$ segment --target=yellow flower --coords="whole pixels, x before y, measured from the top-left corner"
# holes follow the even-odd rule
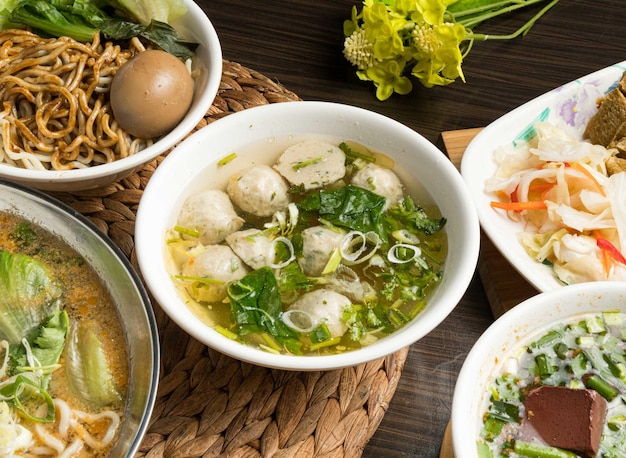
[[[379,100],[386,100],[395,92],[402,95],[408,94],[412,89],[412,83],[406,76],[402,76],[404,65],[400,65],[397,61],[387,61],[382,64],[368,68],[365,73],[366,79],[374,82],[376,86],[376,95]]]
[[[364,70],[374,65],[377,60],[374,55],[373,48],[374,47],[373,43],[369,42],[365,36],[365,31],[361,28],[360,30],[356,30],[349,36],[345,38],[343,54],[349,62],[360,70]]]
[[[416,44],[414,56],[415,64],[411,70],[411,74],[416,77],[427,87],[450,84],[459,77],[465,81],[461,66],[463,58],[460,48],[462,42],[465,38],[465,29],[461,24],[447,23],[431,26],[425,23],[416,24],[413,35]]]
[[[406,94],[413,89],[409,76],[413,76],[425,87],[450,84],[458,79],[466,81],[461,66],[464,58],[471,48],[473,42],[492,39],[508,40],[526,33],[545,12],[560,0],[364,0],[361,13],[353,6],[351,19],[344,22],[344,56],[357,70],[357,75],[360,79],[373,82],[376,88],[376,97],[381,100],[389,98],[393,93]],[[472,28],[493,17],[539,3],[548,3],[535,16],[510,35],[487,35],[474,33]]]

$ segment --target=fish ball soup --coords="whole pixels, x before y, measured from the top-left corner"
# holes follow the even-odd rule
[[[0,211],[0,373],[0,456],[41,456],[104,457],[114,445],[119,433],[128,387],[129,369],[124,334],[111,298],[95,273],[80,255],[51,233],[11,213]]]
[[[166,250],[170,257],[169,273],[189,308],[207,324],[223,335],[240,342],[269,352],[298,355],[337,354],[366,346],[399,329],[419,315],[441,278],[447,253],[446,220],[434,205],[421,203],[419,194],[409,192],[393,169],[393,161],[380,153],[370,151],[357,143],[314,138],[294,138],[261,145],[259,151],[243,156],[256,158],[251,165],[234,153],[216,165],[223,184],[201,185],[183,201],[175,224],[166,234]],[[267,156],[263,148],[272,150]],[[255,161],[259,157],[272,159]]]

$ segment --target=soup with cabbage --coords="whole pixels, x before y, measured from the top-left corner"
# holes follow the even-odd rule
[[[121,326],[108,293],[82,257],[49,232],[12,214],[0,212],[0,382],[0,456],[51,456],[96,457],[105,456],[116,440],[127,390],[128,376],[128,363]]]

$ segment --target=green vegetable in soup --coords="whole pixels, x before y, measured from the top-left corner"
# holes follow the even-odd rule
[[[98,409],[121,401],[121,396],[114,382],[113,375],[109,367],[99,338],[90,326],[75,321],[71,327],[66,350],[64,355],[66,363],[65,368],[69,385],[76,396],[81,398],[93,407]]]
[[[59,309],[58,300],[61,294],[61,289],[51,278],[47,268],[40,262],[29,256],[21,254],[14,254],[4,250],[0,250],[0,300],[0,340],[6,340],[10,343],[18,343],[55,311]]]
[[[22,343],[10,345],[10,375],[38,370],[43,372],[41,383],[42,388],[46,389],[51,373],[59,368],[58,362],[64,348],[69,325],[69,318],[65,311],[57,310],[46,319],[42,323],[26,340],[27,347]]]
[[[364,232],[373,231],[386,241],[386,232],[383,222],[384,207],[386,202],[385,198],[365,189],[351,185],[341,188],[322,191],[310,195],[301,202],[300,207],[308,211],[318,211],[320,218],[337,226]]]
[[[228,291],[232,311],[237,328],[237,334],[242,335],[253,333],[266,333],[293,353],[300,354],[301,343],[297,340],[297,333],[289,328],[281,321],[282,307],[278,284],[270,268],[262,268],[251,272],[242,279],[229,284]]]

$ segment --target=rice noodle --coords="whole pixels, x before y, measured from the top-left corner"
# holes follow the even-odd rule
[[[113,118],[108,95],[112,79],[119,67],[134,55],[146,49],[137,38],[132,39],[128,50],[110,42],[100,43],[100,34],[95,34],[92,43],[84,44],[66,37],[56,38],[44,38],[25,30],[10,29],[0,32],[0,138],[0,163],[24,168],[64,170],[87,167],[116,160],[133,154],[151,144],[151,140],[137,140],[121,129]]]
[[[40,423],[35,424],[35,431],[41,441],[41,445],[28,451],[34,455],[57,455],[61,457],[70,457],[75,456],[87,445],[93,450],[101,450],[111,446],[121,422],[120,416],[112,411],[106,411],[96,414],[88,413],[77,409],[73,409],[64,401],[57,398],[54,402],[57,419],[55,431],[49,429]],[[101,435],[95,436],[89,432],[91,426],[103,421],[108,421],[108,426]]]

